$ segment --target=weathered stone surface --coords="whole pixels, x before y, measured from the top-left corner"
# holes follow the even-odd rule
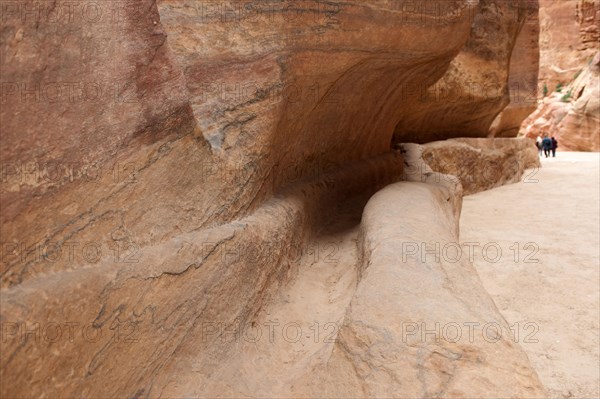
[[[589,65],[573,83],[567,90],[572,90],[573,95],[567,115],[559,122],[557,137],[565,148],[580,151],[600,151],[600,52],[598,52],[595,57]]]
[[[544,397],[544,391],[534,370],[529,366],[526,354],[510,339],[510,328],[485,291],[474,268],[464,257],[455,263],[445,258],[436,261],[433,256],[422,255],[420,244],[431,248],[456,243],[459,209],[452,205],[451,197],[456,195],[449,184],[439,185],[416,182],[402,182],[387,187],[372,197],[364,211],[361,227],[361,243],[363,251],[362,276],[348,309],[327,363],[313,368],[297,385],[298,396],[393,397]],[[497,334],[482,331],[488,325],[497,325]],[[465,325],[475,326],[471,341],[467,336]],[[442,331],[452,328],[445,339]]]
[[[540,0],[540,72],[539,76],[540,88],[545,84],[549,93],[554,92],[559,83],[565,85],[571,82],[573,78],[594,56],[600,48],[600,2],[596,0],[566,0],[562,1],[548,0]],[[543,94],[541,89],[538,94]]]
[[[215,340],[214,345],[224,347],[229,339],[232,349],[209,368],[201,367],[203,360],[189,359],[190,366],[179,369],[175,380],[161,392],[168,396],[261,396],[310,397],[429,397],[440,395],[455,397],[495,397],[500,392],[508,397],[537,397],[545,393],[521,349],[511,340],[509,328],[483,289],[471,264],[467,262],[437,262],[405,253],[407,243],[456,243],[458,239],[458,218],[460,214],[462,191],[459,179],[434,173],[420,158],[421,146],[408,144],[404,154],[405,178],[415,182],[393,185],[376,194],[365,208],[358,237],[359,262],[342,265],[328,263],[327,269],[346,267],[346,274],[330,274],[322,268],[314,272],[327,279],[330,303],[325,307],[320,301],[303,310],[303,304],[320,296],[318,286],[325,283],[319,279],[290,284],[281,288],[281,298],[265,308],[266,315],[256,316],[252,323],[230,324],[228,332],[229,338],[223,341]],[[422,323],[435,332],[436,326],[460,325],[462,339],[444,339],[442,333],[423,336]],[[294,325],[302,330],[307,337],[281,339],[281,329]],[[327,326],[318,340],[314,329],[316,319]],[[259,337],[256,332],[264,333],[268,324],[277,334]],[[423,214],[435,221],[433,235],[428,223],[423,223]],[[248,339],[235,338],[235,331],[250,331]],[[305,324],[294,318],[305,312],[311,323]],[[306,274],[322,260],[314,260],[304,267]],[[427,299],[414,304],[412,298],[425,295]],[[338,306],[349,306],[340,318]],[[344,305],[348,292],[352,298]],[[469,334],[467,325],[474,329]],[[198,378],[204,382],[200,388]]]
[[[22,18],[24,8],[50,7],[55,3],[23,2],[14,13],[3,14],[2,79],[15,85],[3,84],[1,163],[6,180],[0,193],[3,205],[1,232],[4,241],[23,246],[23,252],[51,243],[99,241],[104,247],[116,245],[115,233],[122,243],[134,242],[140,248],[166,241],[182,233],[231,221],[249,214],[280,189],[348,163],[388,152],[394,127],[402,112],[402,103],[414,101],[401,88],[408,81],[427,86],[436,81],[468,38],[473,12],[473,1],[452,2],[451,10],[432,17],[424,9],[400,8],[397,2],[381,1],[367,3],[298,1],[259,3],[261,12],[240,14],[239,2],[211,2],[188,0],[157,2],[146,0],[134,3],[102,3],[100,21],[90,24],[81,8],[71,24]],[[51,83],[79,81],[80,91],[98,84],[106,95],[88,102],[81,92],[77,100],[54,103]],[[29,274],[35,274],[35,267],[3,262],[0,270],[3,285],[19,283]],[[40,101],[34,101],[26,90],[39,86]],[[121,97],[113,98],[113,84],[119,84]],[[61,167],[57,178],[52,167]],[[34,61],[25,54],[38,54]]]
[[[434,142],[423,145],[422,152],[423,159],[432,170],[443,174],[457,176],[460,180],[466,195],[486,190],[506,184],[519,182],[528,169],[540,168],[539,156],[534,141],[530,139],[506,138],[485,139],[471,138],[462,138]]]
[[[538,75],[539,71],[539,21],[537,4],[533,1],[530,5],[525,23],[518,37],[510,59],[509,78],[510,103],[494,121],[490,129],[490,137],[517,137],[522,122],[537,108]]]
[[[201,164],[210,160],[207,146],[202,139],[185,92],[183,76],[174,62],[155,3],[144,0],[135,3],[115,2],[79,3],[71,10],[68,3],[55,1],[40,2],[32,1],[2,3],[2,34],[0,64],[2,75],[2,104],[0,111],[2,138],[0,157],[2,172],[0,232],[3,242],[18,244],[20,253],[51,243],[79,242],[81,248],[87,241],[102,245],[105,254],[111,250],[106,245],[127,244],[133,240],[138,247],[157,243],[201,225],[211,208],[202,204],[208,188]],[[3,285],[17,283],[23,280],[25,267],[3,259],[0,269]]]
[[[510,57],[520,31],[528,17],[533,18],[537,5],[536,1],[518,1],[498,2],[491,0],[481,0],[472,27],[471,34],[465,46],[452,62],[445,75],[434,85],[430,87],[419,86],[418,81],[411,89],[422,93],[419,99],[404,106],[404,112],[396,127],[394,141],[398,143],[422,143],[454,137],[487,137],[492,123],[498,115],[509,103],[509,71]]]
[[[388,154],[324,176],[318,181],[302,184],[270,200],[248,217],[212,228],[194,231],[157,245],[140,249],[131,259],[118,261],[105,256],[93,267],[51,273],[44,270],[20,284],[3,289],[0,294],[4,338],[0,343],[3,356],[1,360],[2,381],[12,381],[1,386],[3,396],[24,397],[37,396],[136,397],[187,397],[192,396],[215,397],[220,391],[208,392],[202,388],[215,378],[212,373],[228,356],[235,356],[233,343],[223,344],[220,334],[207,334],[206,325],[230,326],[236,323],[249,324],[272,292],[291,278],[315,226],[340,201],[353,195],[373,192],[385,184],[401,179],[402,157]],[[25,329],[38,331],[28,336]],[[55,263],[69,265],[64,259]],[[56,336],[57,324],[62,331]]]
[[[467,40],[475,6],[471,1],[448,2],[444,1],[403,3],[394,1],[350,2],[287,1],[259,4],[264,7],[259,14],[230,12],[241,8],[234,2],[223,2],[217,10],[200,9],[206,5],[193,0],[159,1],[161,16],[174,52],[185,74],[193,110],[213,153],[225,162],[254,162],[274,170],[276,187],[284,185],[290,177],[305,176],[318,168],[336,165],[389,151],[391,134],[397,121],[406,115],[403,109],[419,95],[405,90],[407,82],[424,87],[431,85],[442,76],[450,62]]]
[[[520,134],[532,138],[542,135],[555,136],[559,142],[559,148],[578,151],[600,151],[600,51],[585,69],[579,75],[574,81],[562,88],[561,92],[555,92],[543,99],[537,110],[524,121]]]

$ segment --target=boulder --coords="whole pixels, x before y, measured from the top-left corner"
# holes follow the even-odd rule
[[[503,138],[488,139],[468,138],[462,138],[428,143],[422,146],[422,158],[432,170],[443,174],[457,176],[461,182],[465,195],[476,193],[506,184],[519,182],[529,169],[539,168],[540,164],[538,152],[533,139]]]

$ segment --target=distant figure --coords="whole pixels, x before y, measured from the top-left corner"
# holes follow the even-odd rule
[[[552,149],[552,141],[546,134],[542,140],[542,145],[544,152],[545,157],[548,158]]]
[[[542,137],[538,135],[538,136],[536,140],[536,148],[537,146],[539,156],[541,157],[542,155],[543,146],[542,145]]]
[[[551,145],[552,157],[555,157],[556,153],[556,150],[558,146],[558,144],[557,140],[553,137],[551,137]]]

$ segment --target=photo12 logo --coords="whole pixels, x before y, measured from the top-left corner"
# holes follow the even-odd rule
[[[135,242],[127,241],[107,241],[105,242],[90,241],[84,242],[68,241],[64,242],[46,242],[29,245],[17,242],[6,242],[1,244],[1,257],[2,263],[9,264],[17,264],[38,263],[42,262],[52,264],[60,262],[64,262],[68,264],[83,262],[90,264],[96,264],[102,259],[107,257],[116,263],[138,263],[140,247]]]
[[[506,248],[496,242],[488,242],[484,243],[476,242],[403,242],[401,247],[402,257],[402,262],[406,262],[410,260],[416,260],[422,262],[434,262],[438,263],[442,261],[450,263],[456,263],[462,260],[467,260],[471,263],[482,260],[488,263],[499,263],[503,257],[508,257],[513,263],[539,263],[540,261],[537,257],[540,250],[539,245],[534,242],[521,243],[515,242]]]
[[[221,343],[242,342],[254,344],[261,342],[272,344],[285,342],[294,344],[303,342],[303,340],[309,340],[315,343],[334,343],[340,327],[338,322],[321,322],[315,321],[308,325],[296,321],[288,322],[282,322],[277,319],[273,320],[267,320],[261,323],[255,322],[244,324],[237,319],[232,322],[204,322],[202,325],[202,342],[207,342],[219,339]]]
[[[410,344],[443,341],[451,343],[463,342],[473,343],[477,342],[496,343],[504,338],[516,343],[522,342],[534,344],[540,342],[535,336],[539,331],[539,325],[533,322],[515,323],[509,326],[504,326],[497,322],[492,321],[487,323],[473,322],[451,322],[443,323],[437,322],[433,323],[421,322],[401,322],[402,334],[402,342]]]
[[[13,81],[13,82],[0,82],[0,104],[7,104],[13,103],[18,104],[49,103],[53,104],[66,103],[70,105],[74,104],[97,103],[115,103],[119,104],[130,103],[139,103],[136,87],[130,83],[89,81],[71,81],[67,82],[56,81],[40,82]]]
[[[138,329],[137,324],[131,321],[119,322],[116,320],[109,326],[101,326],[94,323],[66,322],[55,322],[57,321],[46,322],[4,321],[0,323],[0,340],[2,344],[15,345],[31,343],[50,343],[67,342],[76,344],[81,343],[95,343],[107,341],[129,343],[135,343],[140,340],[136,333]]]
[[[276,240],[274,241],[262,241],[259,243],[248,242],[244,243],[233,243],[205,242],[201,243],[201,250],[203,255],[203,259],[210,257],[218,257],[223,264],[242,261],[253,263],[276,263],[284,259],[291,264],[298,264],[304,259],[310,259],[313,263],[320,262],[332,264],[336,264],[340,261],[339,250],[339,244],[335,242],[326,242],[315,245],[305,246],[299,243],[288,243],[284,246],[282,242]]]
[[[114,165],[102,167],[98,163],[94,162],[89,163],[77,161],[68,161],[50,160],[52,161],[8,162],[0,164],[0,182],[9,186],[14,186],[15,190],[8,190],[13,191],[21,189],[21,185],[38,186],[44,184],[59,184],[78,182],[97,182],[101,181],[103,177],[108,177],[107,181],[115,184],[136,182],[136,174],[140,167],[133,163],[115,163]]]

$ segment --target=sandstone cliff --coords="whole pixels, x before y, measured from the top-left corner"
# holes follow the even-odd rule
[[[402,180],[405,159],[389,149],[394,132],[403,140],[425,141],[462,135],[484,137],[497,114],[508,102],[508,68],[512,48],[527,14],[527,1],[500,3],[484,0],[398,2],[383,0],[369,2],[301,0],[244,4],[236,1],[210,2],[192,0],[76,3],[24,1],[3,3],[0,68],[2,72],[1,221],[2,250],[0,319],[3,327],[0,393],[7,397],[175,397],[261,394],[251,386],[235,385],[243,369],[229,368],[227,375],[214,371],[239,356],[251,366],[263,356],[286,356],[267,344],[258,356],[244,358],[229,334],[233,325],[254,326],[262,312],[295,280],[310,245],[339,203],[358,196],[367,198],[385,185]],[[396,333],[389,337],[392,364],[388,392],[400,395],[455,394],[459,382],[466,395],[540,395],[540,384],[519,347],[503,341],[496,346],[484,342],[452,349],[427,346],[405,355]],[[379,237],[369,238],[372,223],[384,223],[368,213],[361,262],[347,264],[357,283],[348,285],[348,300],[339,312],[351,321],[361,319],[363,299],[386,301],[405,280],[396,275],[383,289],[372,285],[367,276]],[[471,266],[464,264],[443,295],[465,305],[449,316],[459,321],[504,322],[483,290]],[[436,233],[440,239],[453,239],[461,191],[406,185],[406,194],[390,195],[395,215],[416,214],[401,203],[414,194],[447,220]],[[378,394],[372,387],[357,386],[352,361],[337,368],[337,380],[320,381],[355,396]],[[318,368],[327,366],[318,359],[338,358],[356,329],[345,324],[331,339],[334,344],[318,347],[320,358],[307,357]],[[475,85],[472,94],[446,107],[430,95],[443,76],[441,87]],[[367,340],[352,347],[358,366],[379,367]],[[451,268],[436,264],[426,298]],[[378,258],[372,271],[377,275],[393,274],[394,258],[385,263]],[[429,301],[416,295],[397,309],[407,310]],[[436,372],[403,374],[404,367],[430,368]],[[483,359],[484,377],[474,377],[472,365]],[[387,321],[383,317],[365,325],[371,331]],[[412,314],[416,322],[426,314],[425,304]],[[403,380],[424,377],[423,385]],[[476,88],[493,87],[489,96]],[[443,377],[457,370],[457,380]]]
[[[515,44],[510,61],[509,72],[509,81],[510,103],[494,121],[490,129],[490,137],[516,137],[522,122],[537,108],[538,76],[540,67],[539,60],[539,49],[540,29],[537,4],[532,2],[529,7],[526,22],[519,35]]]
[[[541,89],[546,84],[549,93],[554,91],[559,83],[565,85],[572,81],[574,76],[591,60],[600,48],[600,2],[596,0],[566,0],[562,1],[548,0],[540,0],[540,72],[539,77]],[[538,94],[543,95],[542,89]]]
[[[598,76],[598,60],[597,55],[600,50],[600,3],[596,0],[570,0],[562,1],[540,0],[540,65],[538,94],[541,98],[535,111],[523,122],[519,134],[531,137],[547,134],[556,137],[559,141],[560,149],[583,151],[600,151],[600,109],[598,102],[600,80]]]
[[[417,85],[411,88],[421,94],[419,99],[404,106],[404,112],[395,129],[394,142],[414,142],[421,143],[453,137],[486,137],[492,123],[498,115],[510,102],[509,79],[509,65],[511,61],[511,53],[526,20],[532,24],[524,29],[522,42],[528,43],[535,38],[535,29],[530,26],[535,24],[537,12],[537,1],[498,2],[491,0],[481,0],[472,26],[469,39],[459,54],[453,60],[444,76],[434,86],[426,87]],[[530,78],[534,75],[528,65],[523,75],[513,74],[517,79],[525,80],[528,88],[532,83]],[[514,61],[516,69],[520,61]]]
[[[2,239],[23,245],[27,251],[39,243],[102,239],[105,247],[117,240],[128,246],[130,241],[141,247],[162,242],[195,229],[213,226],[249,214],[279,189],[351,162],[389,152],[392,131],[403,111],[403,105],[414,99],[401,88],[408,81],[425,87],[438,80],[467,39],[474,12],[472,0],[453,3],[439,2],[440,11],[431,16],[427,9],[399,8],[396,1],[322,3],[314,1],[259,3],[262,8],[249,10],[234,2],[213,3],[190,0],[105,4],[99,9],[78,9],[70,22],[70,14],[58,3],[49,20],[47,7],[32,15],[23,10],[50,6],[54,3],[25,2],[5,11],[2,53],[3,91],[2,121],[4,131],[1,157],[7,182],[2,191]],[[32,267],[9,263],[2,266],[3,282],[17,283],[38,272]],[[57,17],[66,18],[66,23],[52,23]]]
[[[536,111],[529,116],[524,122],[521,131],[522,135],[532,138],[542,135],[555,136],[559,142],[559,148],[578,151],[600,151],[600,51],[596,56],[574,81],[543,99]]]

